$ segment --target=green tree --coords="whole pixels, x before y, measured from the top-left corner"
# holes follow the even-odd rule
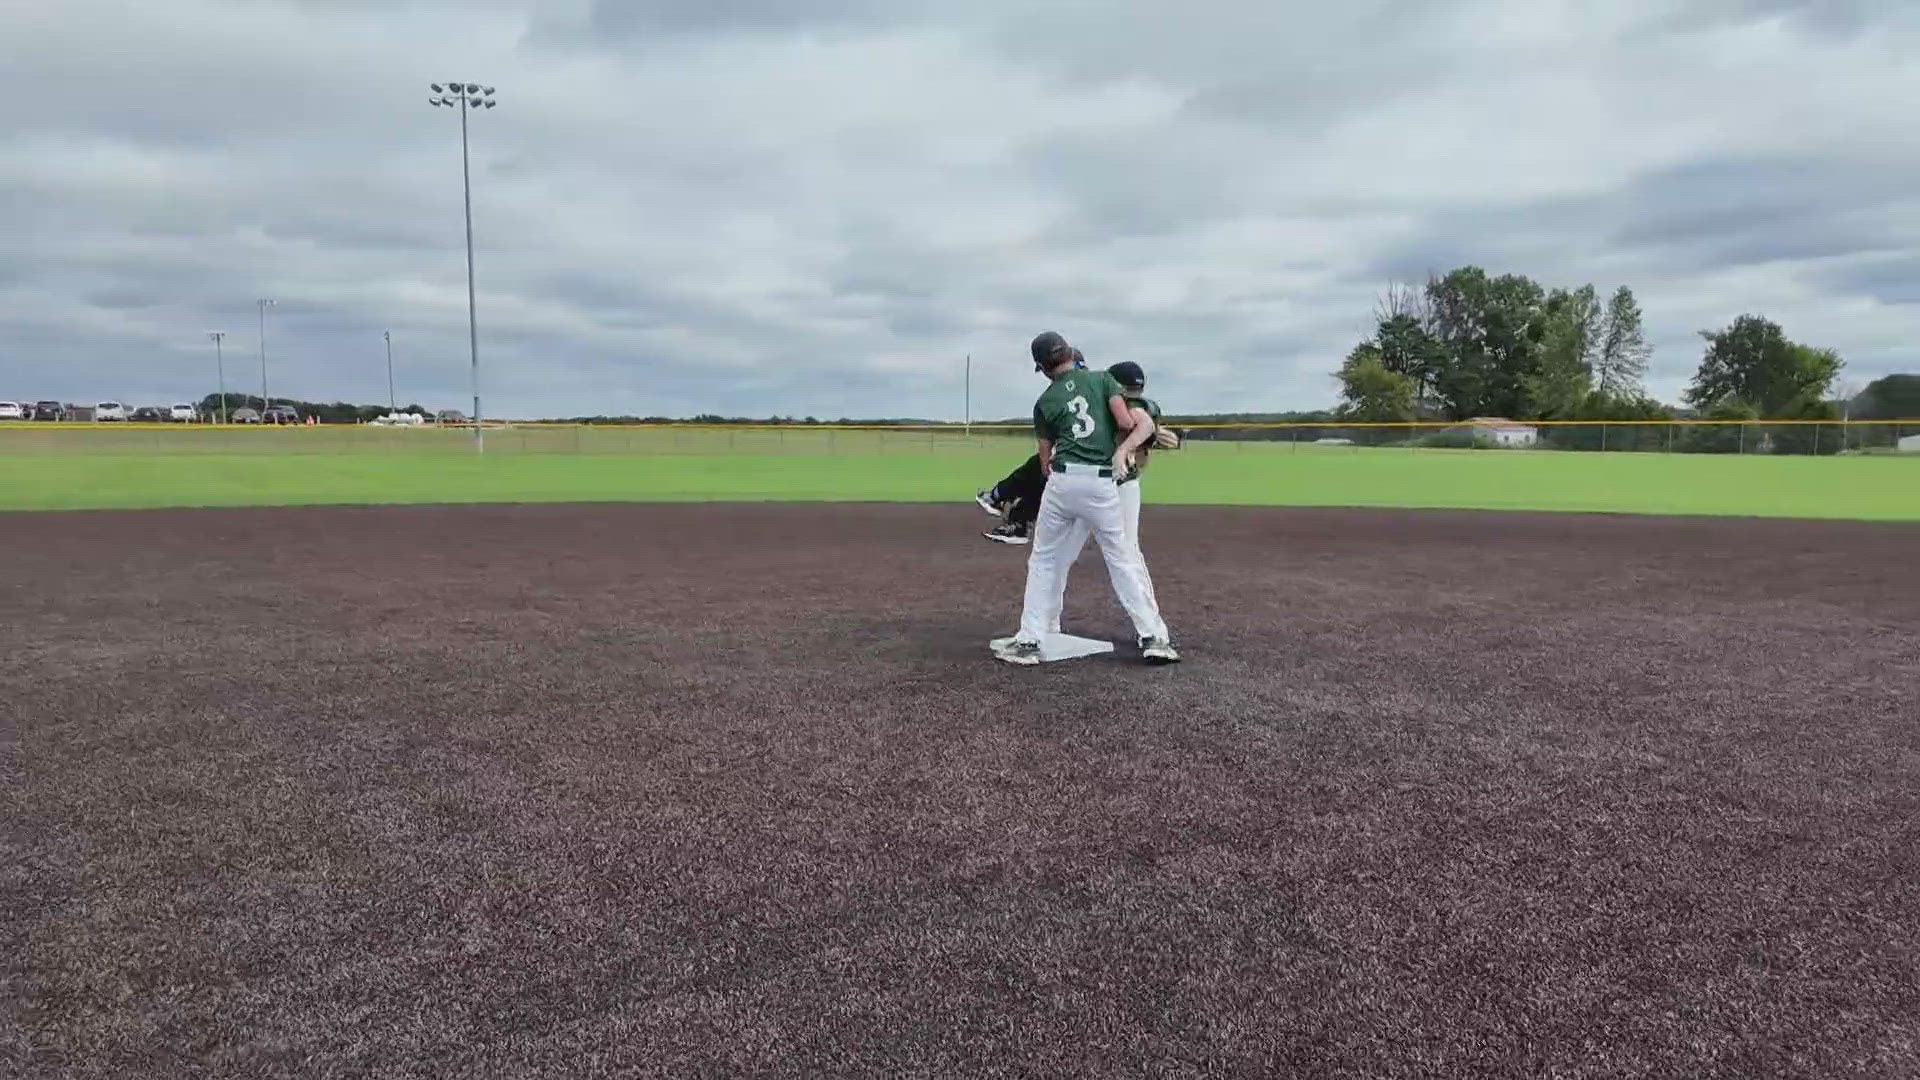
[[[1855,395],[1842,391],[1843,400],[1839,402],[1845,418],[1854,421],[1920,421],[1920,374],[1894,374],[1873,381]],[[1912,426],[1894,424],[1870,425],[1848,428],[1845,434],[1846,443],[1856,447],[1888,447],[1894,445],[1899,437],[1915,430]]]
[[[1571,292],[1557,289],[1548,294],[1542,316],[1542,331],[1532,370],[1523,376],[1526,404],[1525,414],[1530,418],[1571,419],[1586,401],[1592,387],[1591,359],[1599,312],[1593,288],[1589,284]]]
[[[1760,437],[1756,425],[1751,423],[1758,415],[1752,405],[1736,397],[1727,397],[1715,402],[1705,410],[1699,419],[1719,421],[1742,421],[1744,426],[1728,423],[1688,427],[1676,448],[1684,452],[1703,453],[1735,453],[1751,448],[1749,444]]]
[[[1380,361],[1387,370],[1406,376],[1414,382],[1417,402],[1431,400],[1434,386],[1447,366],[1447,350],[1413,315],[1403,313],[1389,316],[1379,321],[1373,342],[1377,347]]]
[[[1609,345],[1608,331],[1616,331],[1611,346],[1616,375],[1609,389],[1618,396],[1638,393],[1647,355],[1631,290],[1620,289],[1610,312],[1592,285],[1550,291],[1522,274],[1489,275],[1482,267],[1467,265],[1428,279],[1423,291],[1395,286],[1375,305],[1376,332],[1370,340],[1386,370],[1412,378],[1419,414],[1457,419],[1498,415],[1517,419],[1569,417],[1578,411],[1595,386],[1600,358]]]
[[[1920,374],[1893,374],[1871,382],[1853,399],[1849,412],[1849,419],[1872,420],[1920,420]]]
[[[1342,418],[1357,422],[1403,422],[1413,419],[1415,412],[1416,382],[1408,374],[1388,369],[1383,362],[1380,345],[1370,341],[1359,344],[1349,353],[1338,374],[1342,387]]]
[[[1566,450],[1661,451],[1668,448],[1668,429],[1662,425],[1623,424],[1622,421],[1661,421],[1674,419],[1673,409],[1642,393],[1615,395],[1594,388],[1565,419],[1583,423],[1547,428],[1542,437],[1553,447]]]
[[[1594,374],[1599,388],[1611,395],[1632,395],[1641,389],[1652,349],[1644,339],[1641,311],[1630,288],[1623,285],[1616,290],[1599,322],[1594,363]]]
[[[1490,277],[1478,266],[1466,266],[1429,281],[1427,292],[1436,337],[1445,348],[1444,365],[1435,378],[1434,394],[1443,411],[1456,420],[1479,415],[1523,416],[1526,412],[1527,379],[1536,372],[1540,347],[1546,332],[1543,290],[1539,284],[1519,274]]]
[[[1781,455],[1829,455],[1839,453],[1844,447],[1843,429],[1837,424],[1800,424],[1761,425],[1761,445],[1753,449]],[[1840,417],[1840,409],[1836,403],[1815,397],[1799,399],[1773,415],[1773,418],[1809,421],[1837,421]]]
[[[1763,417],[1779,417],[1806,410],[1808,403],[1822,401],[1843,363],[1833,350],[1816,348],[1788,340],[1779,325],[1757,315],[1742,315],[1721,331],[1700,331],[1707,344],[1699,369],[1684,397],[1697,408],[1735,399],[1751,406]]]

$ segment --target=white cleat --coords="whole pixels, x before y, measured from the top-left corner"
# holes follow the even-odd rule
[[[1031,642],[1023,642],[1015,640],[996,650],[994,654],[997,659],[1007,663],[1019,666],[1038,666],[1042,661],[1040,644]]]
[[[1149,664],[1162,665],[1171,664],[1180,662],[1180,656],[1171,643],[1167,639],[1149,638],[1142,647],[1142,656]]]

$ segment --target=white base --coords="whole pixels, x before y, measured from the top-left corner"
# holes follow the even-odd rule
[[[1114,652],[1114,643],[1054,632],[1041,640],[1041,658],[1043,662],[1051,662],[1074,659]],[[1015,639],[1010,636],[991,641],[990,646],[995,652]]]

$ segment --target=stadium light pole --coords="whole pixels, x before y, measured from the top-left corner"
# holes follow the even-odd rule
[[[970,353],[966,355],[965,368],[965,390],[964,394],[965,400],[963,421],[966,435],[970,437],[971,429],[971,359]]]
[[[277,305],[274,299],[261,298],[257,300],[259,311],[259,347],[261,366],[262,390],[262,421],[264,422],[264,413],[271,406],[268,396],[266,343],[265,332],[265,314],[268,307]]]
[[[383,331],[383,335],[386,345],[387,372],[389,385],[390,405],[390,416],[397,412],[397,407],[394,389],[393,362],[390,331]]]
[[[470,365],[473,402],[474,448],[476,453],[484,452],[477,352],[477,320],[475,308],[474,264],[468,129],[467,113],[472,109],[495,108],[494,88],[471,83],[429,84],[436,97],[429,99],[432,106],[456,108],[461,116],[463,187],[465,211],[469,303]]]
[[[207,334],[216,346],[216,359],[220,406],[221,424],[228,424],[227,411],[227,401],[224,385],[224,369],[222,345],[223,338],[227,335],[225,331],[211,331]]]

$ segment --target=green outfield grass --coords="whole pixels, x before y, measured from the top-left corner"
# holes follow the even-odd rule
[[[764,500],[962,502],[1028,453],[1026,441],[1012,436],[959,437],[910,432],[628,432],[614,431],[490,432],[488,455],[476,458],[458,432],[373,432],[373,442],[315,431],[194,432],[184,439],[140,444],[152,434],[135,431],[34,445],[0,437],[0,509],[55,509],[381,503]],[[1150,503],[1403,507],[1920,520],[1920,460],[1893,456],[1801,457],[1317,448],[1266,443],[1213,443],[1158,456],[1146,481]]]

